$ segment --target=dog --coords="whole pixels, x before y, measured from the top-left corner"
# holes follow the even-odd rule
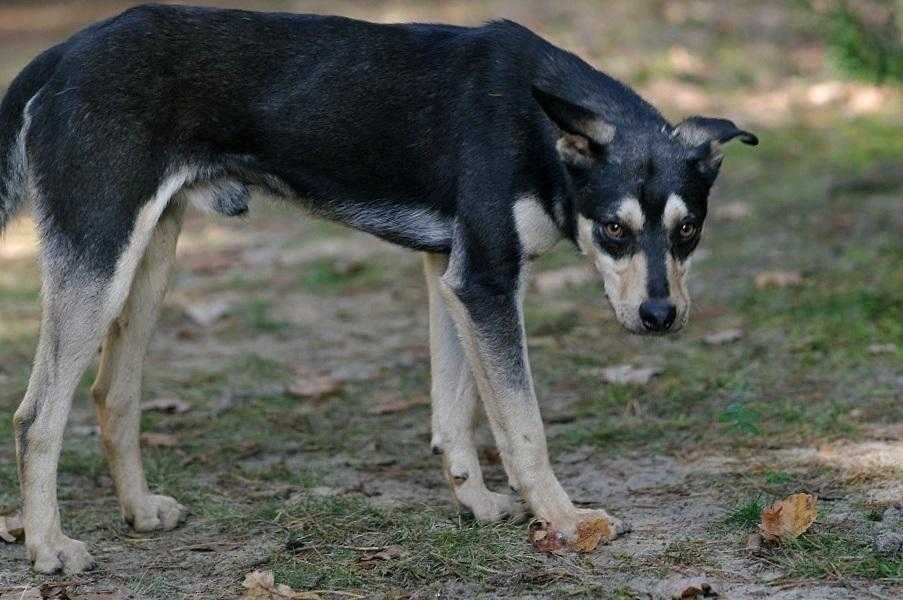
[[[172,498],[149,492],[139,449],[139,400],[142,363],[168,282],[186,205],[230,216],[246,213],[254,191],[281,198],[317,215],[422,253],[430,313],[432,444],[457,501],[482,521],[502,519],[526,508],[566,539],[574,538],[579,522],[601,516],[612,524],[612,539],[629,527],[604,511],[575,508],[552,471],[527,354],[522,304],[529,262],[565,239],[594,262],[619,323],[635,334],[661,334],[679,330],[688,319],[687,270],[703,229],[710,189],[722,164],[720,145],[735,139],[754,146],[758,138],[725,119],[692,117],[674,125],[626,86],[512,21],[495,21],[476,28],[428,24],[376,24],[339,17],[147,5],[96,24],[38,55],[14,81],[0,106],[0,228],[30,199],[40,232],[43,312],[37,353],[25,397],[13,416],[28,558],[37,572],[76,574],[95,564],[85,544],[63,535],[57,501],[57,465],[73,392],[99,346],[103,349],[93,391],[104,450],[124,519],[137,531],[171,530],[184,520],[187,509]],[[514,495],[492,492],[484,484],[473,436],[480,398]]]

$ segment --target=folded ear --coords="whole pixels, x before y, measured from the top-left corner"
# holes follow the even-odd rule
[[[758,145],[758,139],[753,133],[739,129],[731,120],[693,116],[680,123],[674,128],[673,135],[683,143],[690,150],[688,160],[697,164],[701,172],[713,178],[717,173],[723,159],[723,155],[720,150],[720,145],[737,138],[746,145]]]
[[[590,109],[534,85],[532,91],[534,97],[550,120],[563,132],[557,144],[558,153],[566,163],[576,166],[588,167],[600,159],[605,146],[611,143],[615,135],[615,127],[604,121],[600,115]]]

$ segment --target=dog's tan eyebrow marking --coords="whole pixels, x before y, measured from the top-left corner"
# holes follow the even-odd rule
[[[645,223],[645,217],[639,202],[636,198],[628,196],[623,199],[616,213],[617,216],[635,232],[642,230]]]
[[[677,193],[671,193],[668,198],[663,213],[662,220],[665,230],[671,230],[678,223],[688,215],[689,211],[683,199]]]

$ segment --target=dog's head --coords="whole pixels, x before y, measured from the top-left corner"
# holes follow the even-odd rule
[[[620,322],[633,333],[660,333],[678,331],[687,321],[690,303],[686,280],[690,259],[699,242],[706,214],[709,191],[717,176],[723,158],[719,145],[736,138],[747,144],[758,144],[757,138],[724,119],[692,117],[675,126],[643,114],[623,121],[632,124],[616,127],[595,110],[534,87],[534,96],[546,114],[562,131],[556,148],[568,171],[573,202],[572,235],[582,251],[592,259],[603,278],[605,291]]]

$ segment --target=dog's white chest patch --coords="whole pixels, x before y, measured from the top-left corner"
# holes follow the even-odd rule
[[[556,224],[537,199],[532,196],[524,196],[515,202],[513,210],[516,229],[524,255],[528,257],[535,257],[545,252],[555,245],[561,238],[561,234]]]

